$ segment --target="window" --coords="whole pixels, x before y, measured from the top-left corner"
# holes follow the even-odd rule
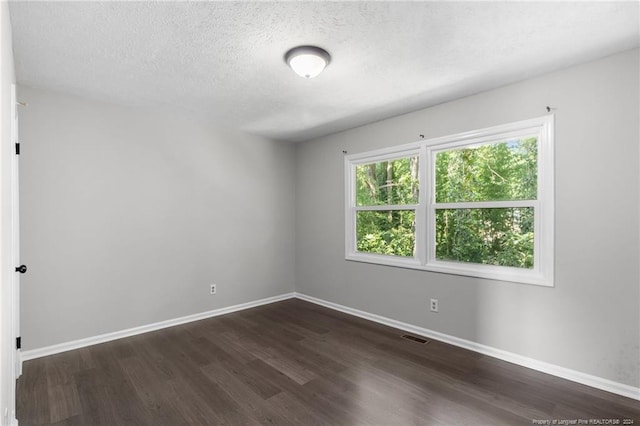
[[[345,161],[346,187],[346,259],[477,277],[553,286],[553,115],[529,120],[415,143],[377,151],[347,156]]]
[[[355,165],[355,195],[356,251],[363,253],[378,254],[405,257],[413,257],[415,253],[415,232],[416,210],[418,204],[419,184],[418,177],[419,157],[417,152],[406,152],[404,157],[397,158],[376,158],[374,162],[369,162]]]

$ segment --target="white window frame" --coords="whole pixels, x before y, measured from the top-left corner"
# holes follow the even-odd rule
[[[355,261],[489,279],[554,287],[554,115],[550,114],[541,117],[412,143],[363,153],[345,156],[345,259]],[[435,203],[435,157],[438,152],[498,142],[508,139],[535,136],[538,144],[537,159],[538,167],[537,200],[460,203]],[[435,208],[482,208],[486,207],[532,207],[534,211],[534,267],[530,269],[439,260],[435,258]],[[419,204],[409,205],[356,206],[356,167],[359,165],[414,156],[419,156]],[[356,248],[356,213],[364,210],[415,210],[416,220],[415,238],[416,254],[412,257],[406,257],[359,252]]]
[[[350,260],[356,260],[392,266],[421,267],[416,257],[408,257],[358,252],[356,240],[356,216],[358,211],[385,211],[414,210],[416,219],[416,229],[415,233],[417,254],[419,254],[420,246],[417,241],[419,233],[419,223],[418,216],[424,214],[424,205],[422,201],[422,191],[420,187],[418,204],[356,206],[356,183],[355,178],[357,165],[376,163],[417,156],[419,160],[419,168],[421,168],[422,155],[419,145],[411,145],[404,145],[398,149],[394,148],[379,150],[374,153],[366,153],[347,156],[346,165],[346,175],[353,178],[346,178],[347,186],[347,221],[351,226],[347,226],[346,239],[346,257]]]

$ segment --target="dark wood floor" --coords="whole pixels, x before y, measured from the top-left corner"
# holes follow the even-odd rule
[[[403,332],[298,300],[293,299],[244,311],[29,361],[24,364],[24,372],[18,383],[18,419],[21,426],[50,424],[63,425],[317,425],[458,425],[532,425],[534,420],[576,420],[628,419],[640,425],[640,402],[577,384],[436,341],[421,343],[402,338]]]

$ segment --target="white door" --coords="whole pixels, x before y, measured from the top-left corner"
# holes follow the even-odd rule
[[[16,269],[10,284],[10,296],[12,300],[12,343],[15,349],[12,353],[12,362],[14,367],[10,378],[12,385],[10,388],[11,395],[9,401],[13,401],[9,420],[9,424],[17,424],[15,405],[16,401],[16,381],[22,372],[22,366],[19,347],[20,327],[20,274],[26,272],[26,268],[20,262],[19,201],[19,168],[18,111],[18,104],[16,96],[16,87],[14,83],[11,88],[11,141],[13,149],[13,153],[11,163],[12,223],[12,257],[13,263],[11,267]],[[5,413],[5,416],[10,413]]]
[[[20,277],[22,273],[26,272],[26,267],[20,263],[20,239],[19,216],[19,150],[18,127],[18,102],[16,96],[16,87],[14,83],[11,90],[12,105],[11,130],[12,145],[14,150],[12,157],[12,178],[11,182],[12,200],[12,242],[13,264],[15,267],[11,288],[13,302],[12,327],[12,336],[16,346],[13,358],[14,370],[16,379],[21,375],[22,369],[22,364],[20,360],[20,351],[18,345],[18,340],[20,336]]]

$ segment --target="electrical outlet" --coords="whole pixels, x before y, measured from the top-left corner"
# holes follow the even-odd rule
[[[216,284],[211,284],[210,287],[210,294],[212,295],[216,294]]]
[[[436,299],[430,299],[430,311],[433,312],[437,313],[438,311],[438,300]]]

